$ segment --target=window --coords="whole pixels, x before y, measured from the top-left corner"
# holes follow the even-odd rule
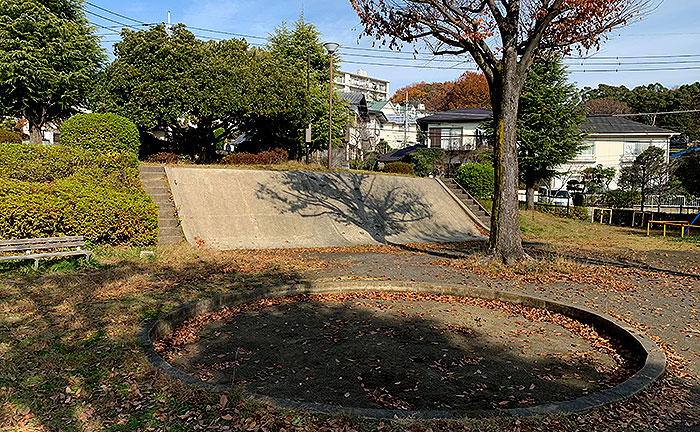
[[[595,156],[595,145],[596,144],[592,143],[590,145],[586,147],[581,150],[577,157],[581,159],[593,159]]]
[[[642,153],[651,146],[651,143],[647,141],[626,141],[624,144],[624,148],[623,157],[627,159],[634,159]]]
[[[431,128],[429,132],[430,144],[430,148],[442,148],[446,150],[459,150],[463,149],[463,132],[462,128],[437,128],[433,129]]]

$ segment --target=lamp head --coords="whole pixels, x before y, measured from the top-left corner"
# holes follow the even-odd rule
[[[329,54],[332,54],[336,52],[340,46],[339,44],[331,42],[328,42],[324,44],[325,49],[327,50]]]

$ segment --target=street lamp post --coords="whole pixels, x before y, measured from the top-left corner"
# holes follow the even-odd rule
[[[328,51],[330,59],[330,71],[329,94],[329,131],[328,154],[328,170],[332,169],[332,120],[333,98],[333,65],[334,53],[339,49],[339,44],[330,42],[324,44],[325,49]]]

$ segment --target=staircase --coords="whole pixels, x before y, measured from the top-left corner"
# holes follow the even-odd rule
[[[172,245],[184,240],[184,238],[175,206],[172,199],[170,187],[167,178],[164,166],[149,166],[141,165],[139,168],[142,187],[153,200],[158,207],[158,222],[159,230],[158,245]]]
[[[453,180],[445,179],[444,185],[479,219],[479,220],[485,229],[490,230],[491,216],[489,212],[474,198],[470,194],[465,191]]]

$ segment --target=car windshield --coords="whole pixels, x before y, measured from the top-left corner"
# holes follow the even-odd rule
[[[554,196],[554,197],[559,198],[568,198],[569,196],[569,195],[568,191],[557,191]]]

